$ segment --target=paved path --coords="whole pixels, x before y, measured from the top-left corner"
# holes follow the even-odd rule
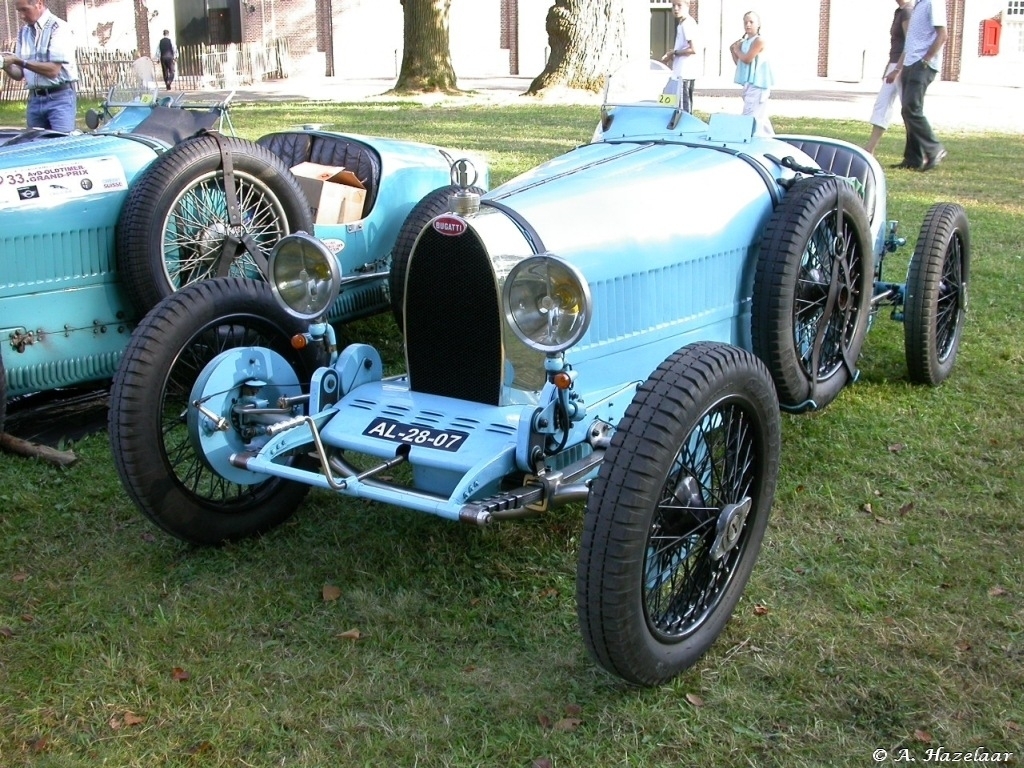
[[[937,130],[946,131],[1024,133],[1024,89],[1000,86],[981,86],[950,82],[936,82],[930,87],[926,100],[926,113]],[[877,90],[874,82],[851,83],[819,78],[792,83],[790,88],[775,90],[771,100],[771,114],[779,116],[808,117],[868,121]],[[272,81],[241,87],[235,92],[234,101],[292,101],[315,100],[344,101],[388,100],[396,98],[382,95],[393,85],[394,79],[353,79],[304,77]],[[482,79],[461,79],[458,84],[473,95],[452,97],[429,95],[415,99],[425,103],[501,103],[521,102],[534,98],[523,96],[532,79],[527,77],[499,77]],[[739,88],[725,79],[704,79],[697,82],[695,105],[698,110],[708,112],[738,112],[741,108]],[[563,91],[537,101],[552,103],[600,103],[600,96],[574,91]]]

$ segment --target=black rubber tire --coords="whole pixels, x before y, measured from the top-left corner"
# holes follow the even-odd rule
[[[271,348],[283,355],[306,385],[322,358],[316,350],[294,351],[288,340],[306,327],[288,314],[273,300],[268,284],[237,278],[220,278],[191,285],[157,305],[135,329],[122,358],[111,392],[108,425],[114,462],[123,485],[140,510],[159,527],[184,541],[205,546],[261,534],[289,519],[308,491],[308,485],[272,478],[255,485],[236,485],[216,475],[193,446],[184,416],[192,387],[207,362],[224,349],[257,345]]]
[[[405,286],[409,260],[412,250],[421,231],[432,219],[448,211],[450,196],[461,189],[457,184],[438,188],[427,194],[413,207],[403,223],[392,251],[392,262],[388,280],[393,315],[400,331],[404,333],[404,313],[403,309]],[[477,187],[468,187],[469,191],[483,196],[484,190]]]
[[[967,311],[970,258],[969,226],[965,210],[957,204],[940,203],[932,206],[924,219],[908,271],[905,300],[905,349],[910,381],[937,387],[951,374],[960,345]]]
[[[608,671],[640,686],[661,684],[695,663],[722,631],[740,598],[755,563],[772,506],[779,464],[781,419],[772,382],[764,365],[748,351],[724,344],[702,343],[685,347],[664,362],[639,389],[616,430],[588,498],[577,572],[577,610],[584,641],[593,658]],[[738,521],[732,546],[717,560],[710,557],[718,525],[726,516],[728,507],[746,498],[751,502],[746,518]],[[661,564],[648,559],[655,535],[669,544],[659,543]],[[686,616],[674,610],[684,592],[689,597]],[[692,511],[684,515],[680,492],[686,492]]]
[[[163,298],[190,283],[218,276],[222,245],[231,228],[225,193],[220,146],[215,138],[206,134],[183,142],[155,160],[132,184],[117,225],[117,265],[132,303],[141,314],[146,312]],[[282,236],[298,231],[313,232],[313,222],[309,204],[293,176],[278,156],[258,144],[235,137],[220,137],[231,157],[241,226],[233,235],[250,237],[265,259]],[[230,265],[227,275],[265,280],[256,260],[243,248]]]
[[[874,271],[869,225],[862,200],[848,183],[834,177],[810,177],[796,182],[773,213],[763,233],[755,273],[752,301],[752,348],[770,370],[782,407],[795,411],[826,407],[855,375],[857,361],[869,323]],[[836,210],[842,205],[842,247],[837,248]],[[819,355],[815,363],[814,347],[819,345]],[[815,343],[820,332],[821,345]]]

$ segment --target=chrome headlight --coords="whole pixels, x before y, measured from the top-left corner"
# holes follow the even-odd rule
[[[503,302],[506,319],[517,337],[530,348],[547,353],[562,352],[577,343],[587,330],[592,316],[592,309],[589,285],[575,266],[551,254],[542,254],[527,258],[515,266],[508,275],[503,290]]]
[[[284,236],[273,249],[269,261],[269,279],[273,293],[278,302],[290,315],[305,320],[315,320],[328,310],[338,295],[341,278],[341,270],[336,256],[320,241],[304,232]]]

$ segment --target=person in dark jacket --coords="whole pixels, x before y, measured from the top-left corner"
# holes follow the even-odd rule
[[[176,72],[176,67],[177,51],[172,41],[169,36],[170,32],[165,29],[163,35],[158,44],[157,53],[160,63],[164,82],[167,90],[171,90],[172,84],[175,78]]]

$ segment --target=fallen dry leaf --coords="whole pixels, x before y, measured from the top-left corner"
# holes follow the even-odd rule
[[[908,502],[899,508],[899,515],[904,516],[914,509],[914,502]]]
[[[958,651],[965,652],[969,651],[972,647],[970,641],[963,640],[956,643],[955,647]]]
[[[932,741],[932,737],[930,733],[921,729],[916,729],[913,734],[915,739],[920,742],[926,743],[930,743]]]
[[[989,596],[994,597],[1000,597],[1005,596],[1009,594],[1008,590],[1000,586],[996,586],[991,588],[988,592]]]
[[[1010,730],[1016,733],[1020,733],[1024,728],[1019,724],[1013,721],[1006,721],[1005,726]]]
[[[873,509],[871,503],[866,503],[861,506],[861,511],[867,514],[873,514]]]
[[[531,763],[531,768],[552,768],[553,764],[549,758],[537,758]]]
[[[766,615],[769,613],[769,609],[766,605],[758,604],[754,606],[753,611],[755,615],[760,616]]]
[[[334,585],[324,584],[322,591],[322,597],[324,602],[331,602],[339,599],[343,591],[338,587]]]
[[[538,723],[542,728],[547,729],[551,729],[552,722],[549,716],[542,713],[537,716]]]
[[[8,638],[12,638],[14,635],[13,629],[9,627],[5,626],[0,626],[0,637]]]
[[[357,641],[363,638],[364,636],[358,628],[353,628],[337,635],[338,638],[343,639]]]
[[[33,615],[25,613],[20,616],[21,621],[25,623],[31,623],[35,620]]]
[[[897,454],[903,451],[906,447],[906,445],[901,443],[897,443],[888,446],[888,451],[891,453],[895,453]]]
[[[48,739],[46,736],[42,736],[27,743],[32,752],[37,753],[45,751],[48,746]]]
[[[688,693],[685,697],[687,702],[696,707],[703,707],[705,703],[702,697],[692,693]]]
[[[582,720],[579,718],[563,718],[555,723],[552,727],[553,730],[563,732],[570,732],[574,731],[582,724]]]
[[[12,576],[12,580],[16,582],[25,582],[28,578],[28,574],[25,572],[17,572]]]
[[[173,667],[171,674],[172,680],[179,681],[185,681],[190,679],[190,673],[180,667]]]
[[[888,519],[879,516],[875,516],[874,521],[879,524],[886,525],[891,525],[892,521]]]
[[[571,716],[577,716],[581,715],[582,711],[582,707],[577,704],[570,704],[565,707],[565,714]]]
[[[127,711],[120,716],[116,715],[111,717],[108,723],[112,730],[119,730],[123,727],[128,727],[138,725],[145,722],[145,717],[140,716],[131,711]]]
[[[203,754],[211,750],[212,748],[212,743],[208,741],[203,741],[187,749],[185,753],[191,756]]]

